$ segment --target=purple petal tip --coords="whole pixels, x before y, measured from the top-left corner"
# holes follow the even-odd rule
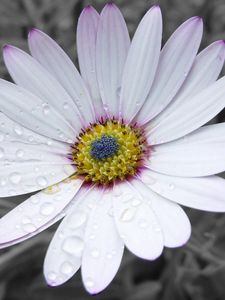
[[[14,47],[12,45],[6,44],[3,46],[3,52],[7,52],[13,49]]]

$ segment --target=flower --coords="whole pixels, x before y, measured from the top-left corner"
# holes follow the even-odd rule
[[[15,84],[0,79],[0,108],[1,112],[0,135],[0,187],[0,196],[5,197],[39,191],[10,212],[0,220],[0,247],[4,248],[30,238],[63,218],[51,242],[44,263],[44,272],[47,282],[53,286],[59,285],[70,279],[80,267],[85,288],[92,294],[100,292],[111,282],[119,267],[125,246],[136,255],[145,259],[153,260],[160,256],[164,247],[179,247],[189,239],[191,228],[188,218],[180,205],[208,211],[225,212],[225,186],[223,178],[213,175],[225,171],[225,123],[201,127],[225,107],[225,78],[216,81],[225,60],[225,47],[223,41],[216,41],[197,55],[202,35],[202,20],[198,17],[190,18],[178,28],[161,50],[162,20],[159,6],[154,6],[146,13],[137,29],[131,44],[125,22],[118,8],[113,4],[107,4],[100,15],[90,6],[84,9],[79,19],[77,33],[77,43],[79,62],[82,78],[64,51],[47,35],[36,29],[31,30],[28,41],[32,56],[12,46],[4,46],[4,60]]]

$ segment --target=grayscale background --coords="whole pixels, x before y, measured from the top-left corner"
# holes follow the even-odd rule
[[[193,227],[192,236],[188,244],[178,249],[166,249],[161,257],[153,262],[144,261],[135,257],[126,251],[122,264],[116,277],[109,287],[102,293],[93,298],[97,300],[206,300],[225,300],[225,214],[215,214],[185,209],[192,222]],[[0,0],[0,47],[7,43],[12,44],[28,51],[26,39],[29,29],[36,27],[44,31],[54,38],[66,51],[77,64],[75,38],[77,19],[83,7],[88,4],[92,4],[100,11],[106,1],[100,0],[86,1],[72,0]],[[0,250],[0,300],[80,300],[93,299],[84,290],[79,273],[63,286],[56,288],[49,288],[45,283],[42,272],[42,265],[49,242],[55,230],[55,226],[28,241],[5,250]],[[163,0],[159,1],[143,0],[119,0],[114,2],[120,6],[126,20],[132,36],[137,25],[141,18],[151,5],[157,3],[161,6],[164,18],[164,30],[163,43],[170,35],[183,21],[194,15],[199,15],[203,17],[205,26],[204,36],[201,48],[218,39],[225,39],[225,0]],[[15,198],[0,199],[0,217],[21,202],[25,197],[13,197]],[[0,54],[0,76],[10,80]],[[224,121],[224,111],[214,121]]]

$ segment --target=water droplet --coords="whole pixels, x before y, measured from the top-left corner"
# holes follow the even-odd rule
[[[82,253],[84,248],[84,244],[80,237],[73,236],[71,237],[66,238],[63,244],[62,249],[67,253],[75,256],[80,257]]]
[[[31,223],[26,223],[28,224],[23,224],[23,226],[22,226],[24,231],[28,233],[31,233],[35,231],[36,230],[36,226],[35,225]]]
[[[131,204],[133,205],[131,206],[137,207],[138,206],[143,202],[139,199],[135,199],[137,198],[133,199]]]
[[[70,176],[74,171],[74,168],[70,165],[65,165],[63,168],[65,173]]]
[[[48,182],[47,183],[47,179],[45,177],[41,176],[40,176],[38,177],[37,177],[36,181],[39,186],[42,187],[46,187]]]
[[[20,180],[21,182],[21,178],[22,178],[20,173],[16,172],[13,173],[12,172],[9,176],[9,181],[10,179],[11,183],[15,184],[19,184]]]
[[[131,221],[134,217],[136,212],[136,209],[126,208],[128,209],[125,209],[122,213],[120,217],[120,221],[125,222],[127,222]]]
[[[87,278],[85,281],[85,284],[87,288],[92,288],[94,286],[94,282],[91,278]]]
[[[98,258],[100,255],[100,253],[98,249],[93,249],[91,252],[91,256],[94,258]]]
[[[56,273],[54,272],[49,272],[47,276],[50,281],[55,281],[57,276],[56,277]]]
[[[53,141],[49,139],[47,141],[47,145],[50,146],[53,144]]]
[[[31,223],[31,219],[28,217],[24,217],[22,220],[23,225],[24,224],[28,224]]]
[[[3,158],[5,153],[3,148],[0,148],[0,158]]]
[[[20,136],[23,134],[23,128],[21,126],[17,125],[15,125],[14,130],[15,133]]]
[[[144,229],[148,227],[148,224],[147,220],[140,220],[139,223],[139,227],[143,229]]]
[[[70,215],[68,218],[69,227],[73,229],[76,229],[80,227],[85,223],[87,218],[86,214],[80,211],[81,212],[76,212]]]
[[[43,111],[44,115],[48,115],[50,111],[50,109],[49,105],[45,103],[45,104],[42,105],[43,109]]]
[[[5,186],[7,184],[7,180],[3,178],[0,179],[0,184],[1,186]]]
[[[66,101],[63,105],[63,107],[65,110],[69,108],[69,106],[67,102]]]
[[[113,255],[111,253],[107,253],[106,256],[108,259],[112,259]]]
[[[145,183],[151,185],[155,184],[156,183],[156,179],[150,176],[146,176],[144,179]]]
[[[3,141],[5,137],[3,133],[0,133],[0,142],[4,142]]]
[[[65,275],[71,275],[69,274],[73,273],[74,268],[72,264],[68,262],[64,262],[61,266],[61,269],[60,267],[61,272]]]
[[[24,155],[24,151],[20,149],[19,148],[16,152],[17,159],[18,158],[22,158]]]
[[[170,190],[174,190],[175,188],[175,186],[172,182],[170,185],[169,183],[169,188]]]
[[[54,207],[51,203],[45,203],[41,206],[40,210],[41,214],[45,216],[51,215],[53,212],[55,208]]]
[[[29,136],[28,139],[29,142],[33,142],[34,138],[33,136]]]

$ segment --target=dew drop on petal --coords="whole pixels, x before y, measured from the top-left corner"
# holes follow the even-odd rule
[[[95,249],[91,250],[91,256],[94,258],[98,258],[100,255],[100,253],[98,249]]]
[[[34,224],[30,223],[26,223],[25,225],[24,223],[22,227],[25,232],[30,233],[34,232],[36,230],[36,226]]]
[[[85,284],[87,288],[92,288],[94,286],[94,282],[91,278],[87,278],[85,281]]]
[[[18,158],[22,158],[24,155],[24,151],[22,149],[18,149],[16,152],[17,159]]]
[[[148,224],[147,220],[140,220],[139,223],[139,227],[143,229],[144,229],[148,227]]]
[[[54,206],[50,203],[45,203],[41,206],[40,210],[41,214],[45,216],[51,215],[52,214],[54,210]]]
[[[169,188],[170,190],[174,190],[175,188],[175,186],[172,182],[170,185],[169,183]]]
[[[134,218],[136,211],[135,209],[128,208],[126,209],[122,212],[122,213],[120,217],[120,221],[124,222],[128,222],[132,220]]]
[[[14,130],[15,133],[19,136],[23,135],[23,128],[21,126],[17,125],[15,125]]]
[[[64,242],[63,241],[62,249],[67,253],[75,256],[80,257],[83,251],[84,247],[84,243],[81,238],[74,236],[66,238]]]
[[[0,142],[3,142],[4,138],[5,138],[3,133],[0,133]]]
[[[67,102],[66,101],[63,105],[63,107],[66,111],[69,107],[69,106]]]
[[[131,205],[135,207],[139,206],[142,202],[140,199],[133,199]]]
[[[5,153],[3,148],[0,148],[0,158],[3,158]]]
[[[56,273],[54,272],[49,272],[47,276],[47,278],[51,281],[55,281],[57,276],[56,277]]]
[[[21,180],[21,178],[22,178],[20,173],[16,172],[14,172],[10,174],[9,177],[10,182],[14,184],[19,184]]]
[[[65,275],[69,275],[73,272],[74,268],[72,264],[68,262],[64,262],[61,266],[60,268],[61,272]]]
[[[42,105],[43,107],[43,113],[44,115],[48,115],[50,111],[50,108],[48,104],[44,104]]]
[[[46,187],[48,182],[47,183],[47,179],[45,177],[41,176],[40,176],[38,177],[37,177],[36,181],[39,186],[42,187]]]
[[[76,229],[80,227],[86,222],[87,218],[86,214],[82,212],[76,212],[72,214],[68,217],[68,221],[70,228],[75,229]]]

